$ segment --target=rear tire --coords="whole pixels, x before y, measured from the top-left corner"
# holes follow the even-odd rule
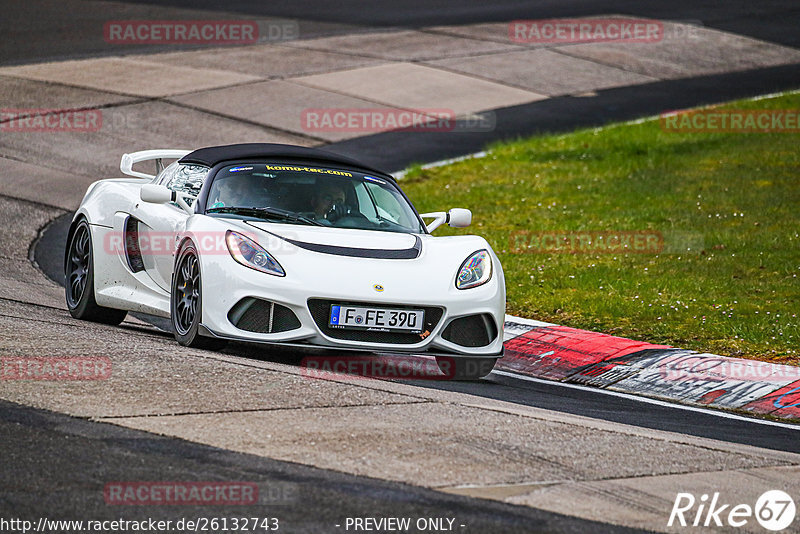
[[[447,356],[437,356],[436,360],[440,370],[447,377],[452,380],[476,380],[487,376],[494,368],[497,358],[491,358]]]
[[[202,316],[202,283],[198,253],[193,243],[189,242],[181,248],[177,261],[171,289],[171,321],[175,337],[179,344],[187,347],[214,350],[219,350],[227,344],[225,340],[201,336],[198,332]]]
[[[95,299],[94,288],[94,263],[91,230],[86,219],[81,219],[71,233],[68,242],[67,254],[65,264],[65,298],[70,314],[77,319],[91,321],[111,325],[119,325],[126,317],[127,311],[103,307],[98,305]]]

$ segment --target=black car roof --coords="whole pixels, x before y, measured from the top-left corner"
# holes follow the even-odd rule
[[[325,163],[343,165],[387,176],[388,173],[370,167],[356,160],[327,151],[293,145],[270,143],[246,143],[209,147],[198,149],[188,154],[179,160],[180,163],[189,164],[198,164],[211,167],[226,161],[259,158],[295,159],[323,164]]]

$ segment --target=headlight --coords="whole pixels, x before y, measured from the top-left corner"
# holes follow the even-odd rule
[[[231,231],[226,232],[226,243],[229,251],[233,258],[239,263],[247,267],[269,274],[279,276],[285,276],[285,272],[279,263],[265,250],[253,240],[241,234]]]
[[[474,253],[462,263],[457,276],[455,284],[458,289],[466,289],[476,287],[486,283],[490,280],[492,272],[492,260],[487,250],[481,250]]]

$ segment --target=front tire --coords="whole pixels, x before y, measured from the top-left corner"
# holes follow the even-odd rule
[[[183,246],[179,254],[172,283],[171,294],[171,320],[175,337],[179,344],[189,347],[216,350],[223,348],[227,343],[223,340],[201,336],[199,330],[202,314],[202,281],[198,254],[195,245],[190,242]]]
[[[111,325],[119,325],[126,317],[128,311],[102,307],[97,304],[94,292],[94,262],[91,232],[90,227],[86,219],[81,219],[70,235],[65,264],[65,297],[70,314],[77,319],[91,321]]]
[[[463,357],[437,356],[436,361],[441,372],[448,378],[452,380],[476,380],[487,376],[494,368],[497,358]]]

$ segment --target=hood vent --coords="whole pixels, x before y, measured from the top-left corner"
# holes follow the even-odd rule
[[[320,243],[312,243],[289,238],[269,231],[258,225],[250,224],[262,231],[300,248],[314,252],[340,256],[377,259],[409,260],[418,258],[422,251],[422,241],[419,236],[413,235],[415,242],[410,248],[402,249],[377,249],[352,247],[337,245],[331,245]]]
[[[290,243],[306,250],[327,254],[352,257],[382,259],[415,259],[419,257],[422,249],[422,240],[417,236],[415,236],[415,244],[411,247],[407,249],[397,249],[393,250],[379,249],[370,249],[329,245],[304,242],[277,236]]]

